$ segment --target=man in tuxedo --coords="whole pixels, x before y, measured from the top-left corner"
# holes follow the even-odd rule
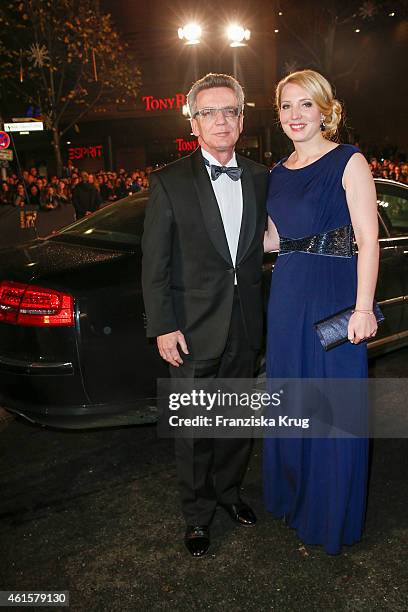
[[[244,93],[238,81],[231,76],[220,74],[208,74],[193,85],[187,97],[193,131],[200,145],[193,154],[178,160],[151,174],[149,201],[147,207],[142,245],[143,255],[142,283],[147,319],[147,336],[156,337],[159,353],[170,365],[170,375],[175,378],[249,378],[253,376],[256,356],[262,341],[262,307],[261,286],[263,243],[266,215],[265,206],[268,172],[264,166],[235,154],[234,148],[243,128]],[[209,525],[217,505],[222,506],[237,523],[248,526],[256,523],[255,513],[240,497],[239,490],[248,462],[251,444],[249,439],[203,439],[191,437],[176,439],[176,460],[183,513],[187,526],[184,540],[188,550],[195,558],[204,555],[210,546]]]

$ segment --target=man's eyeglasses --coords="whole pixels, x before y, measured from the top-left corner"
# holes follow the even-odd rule
[[[199,116],[201,119],[210,121],[211,120],[215,120],[218,112],[221,112],[224,118],[230,120],[235,119],[240,115],[241,111],[241,107],[236,107],[210,108],[204,108],[199,110],[195,112],[192,118],[196,118]]]

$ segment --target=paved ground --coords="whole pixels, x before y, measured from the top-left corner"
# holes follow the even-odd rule
[[[363,541],[336,557],[328,557],[319,547],[304,547],[291,529],[267,516],[262,507],[260,466],[261,446],[256,444],[242,494],[256,509],[260,519],[257,528],[244,529],[234,525],[222,510],[218,511],[213,524],[211,553],[206,559],[194,560],[187,555],[182,544],[183,527],[179,511],[171,440],[157,439],[154,426],[68,432],[47,430],[15,420],[0,426],[0,479],[1,483],[0,516],[0,590],[70,590],[72,611],[216,610],[296,611],[305,610],[408,610],[408,440],[376,440],[373,445],[371,478],[366,528]],[[370,371],[376,376],[405,376],[408,370],[408,351],[402,351],[375,363]]]

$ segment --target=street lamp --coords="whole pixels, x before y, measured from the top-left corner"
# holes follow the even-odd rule
[[[231,24],[227,29],[227,38],[231,41],[230,44],[231,47],[239,47],[246,46],[246,41],[250,40],[251,33],[249,29],[245,29],[240,25],[235,24]]]
[[[180,40],[185,40],[184,44],[191,47],[191,60],[194,80],[197,80],[198,76],[198,68],[197,47],[200,42],[201,37],[202,33],[202,29],[200,25],[194,22],[190,22],[183,27],[178,28],[178,36]]]
[[[233,73],[236,78],[238,77],[238,65],[237,48],[247,46],[247,41],[251,38],[251,33],[249,29],[245,29],[242,25],[232,24],[228,26],[226,31],[227,37],[230,42],[230,46],[232,49],[233,69]]]
[[[178,29],[178,36],[181,40],[185,40],[185,45],[195,45],[200,43],[200,39],[202,34],[202,30],[200,26],[196,23],[188,23],[183,27]]]

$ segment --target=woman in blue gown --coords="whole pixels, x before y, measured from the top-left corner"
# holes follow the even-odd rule
[[[275,166],[271,172],[268,199],[268,228],[265,234],[265,252],[281,248],[273,273],[268,310],[267,378],[367,378],[367,349],[364,340],[376,334],[377,324],[372,310],[378,267],[378,229],[375,187],[367,162],[355,146],[333,143],[341,117],[341,104],[334,98],[330,85],[322,75],[310,69],[290,74],[277,85],[276,100],[281,126],[294,145],[294,152]],[[284,439],[271,437],[264,440],[264,496],[267,509],[276,517],[283,517],[304,543],[323,546],[327,554],[338,554],[343,544],[352,544],[361,539],[365,512],[368,458],[368,441],[364,438],[308,438]],[[350,227],[351,223],[358,247],[358,258],[352,253],[303,251],[299,239]],[[313,324],[351,305],[355,308],[348,327],[348,342],[328,351],[323,350]],[[294,249],[282,250],[283,239],[290,239]]]

